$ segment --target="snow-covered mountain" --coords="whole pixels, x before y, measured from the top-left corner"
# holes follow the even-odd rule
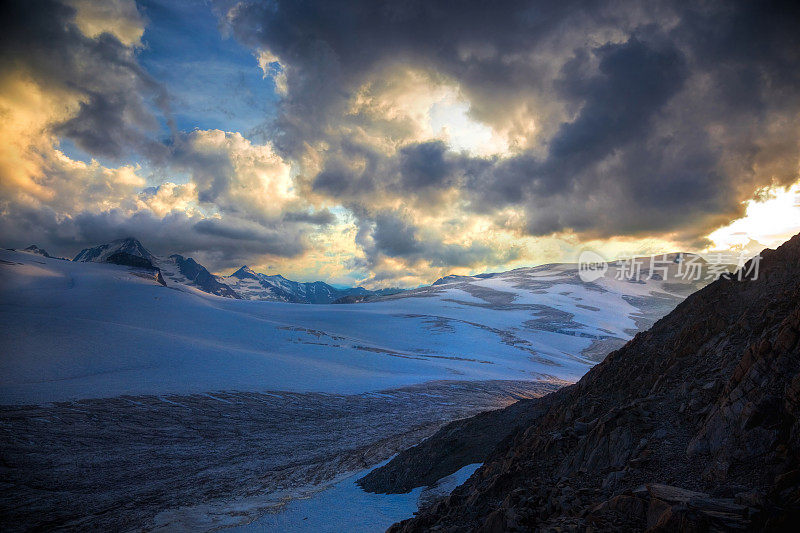
[[[146,259],[154,265],[158,262],[155,256],[150,253],[136,238],[128,237],[90,248],[83,249],[76,255],[73,261],[78,262],[107,262],[108,258],[117,253],[124,253]]]
[[[161,284],[175,288],[196,290],[224,297],[238,299],[239,295],[229,287],[220,281],[204,267],[192,259],[175,254],[165,258],[155,256],[135,238],[129,237],[93,247],[84,249],[76,255],[73,261],[78,262],[111,263],[131,267],[153,273],[153,277]]]
[[[52,257],[45,249],[40,248],[36,245],[31,245],[21,251],[34,254],[42,256],[48,258]]]
[[[193,286],[205,292],[225,297],[239,299],[240,295],[238,294],[226,284],[221,282],[203,266],[191,258],[185,258],[178,254],[168,256],[167,261],[160,261],[162,271],[167,278],[181,284]]]
[[[49,258],[63,260],[70,260],[62,257],[51,256],[45,249],[33,244],[21,250],[17,249],[8,249],[12,251],[21,252],[37,255],[45,258]]]
[[[280,275],[269,275],[255,272],[247,266],[243,266],[229,276],[220,278],[222,282],[229,286],[245,299],[298,303],[327,304],[349,296],[367,297],[379,293],[359,287],[339,289],[321,281],[311,282],[300,282],[289,280]]]

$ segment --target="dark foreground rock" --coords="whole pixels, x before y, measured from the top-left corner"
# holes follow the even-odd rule
[[[774,251],[764,251],[757,280],[720,279],[686,299],[674,311],[593,368],[579,383],[545,396],[460,425],[483,425],[488,432],[497,431],[498,421],[520,409],[529,411],[518,416],[526,422],[492,451],[481,468],[451,495],[391,529],[397,531],[651,530],[656,531],[773,530],[793,528],[800,519],[800,346],[800,235]],[[403,490],[425,482],[424,455],[405,451],[384,469],[364,481],[373,490]],[[429,442],[416,448],[429,451],[428,461],[440,462],[442,452]],[[419,471],[419,480],[409,474]]]
[[[519,401],[505,409],[485,412],[473,417],[449,423],[423,442],[416,446],[403,451],[390,463],[372,471],[358,482],[363,489],[369,492],[394,493],[404,493],[420,486],[431,486],[440,479],[453,473],[469,464],[482,463],[493,449],[506,437],[516,429],[530,423],[542,414],[541,403],[528,399]]]

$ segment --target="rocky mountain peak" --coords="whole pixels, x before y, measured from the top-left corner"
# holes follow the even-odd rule
[[[117,253],[123,253],[138,257],[144,258],[152,263],[156,263],[156,258],[148,249],[144,247],[140,241],[132,237],[126,237],[126,238],[115,240],[109,243],[103,244],[90,248],[84,249],[76,255],[73,261],[84,262],[105,262],[107,258]]]
[[[241,267],[230,276],[235,277],[239,279],[253,279],[257,280],[259,279],[256,273],[246,265],[244,265]]]
[[[433,286],[437,286],[461,280],[468,278],[469,277],[456,275],[451,274],[437,279],[437,280],[432,283]]]
[[[36,245],[30,245],[24,249],[24,251],[32,253],[43,256],[44,257],[49,258],[51,257],[49,253],[45,250],[41,248]]]

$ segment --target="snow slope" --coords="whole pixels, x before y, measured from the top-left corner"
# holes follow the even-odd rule
[[[577,379],[598,359],[592,349],[629,338],[644,322],[657,317],[679,302],[679,293],[666,291],[660,282],[632,283],[601,280],[593,284],[581,284],[571,266],[556,265],[452,282],[371,303],[331,306],[236,300],[214,296],[189,287],[164,287],[128,267],[110,264],[69,262],[3,250],[0,259],[0,403],[24,403],[143,394],[182,394],[226,390],[252,391],[279,390],[354,394],[442,379],[472,380]]]
[[[278,512],[267,513],[251,524],[227,529],[231,533],[280,532],[285,533],[311,531],[319,533],[338,533],[345,530],[351,533],[384,531],[394,523],[407,518],[417,511],[421,503],[445,497],[456,487],[465,482],[481,465],[477,463],[469,465],[439,481],[436,486],[424,489],[420,487],[404,494],[377,494],[364,492],[356,482],[369,471],[367,470],[351,475],[328,488],[304,498],[290,501]]]

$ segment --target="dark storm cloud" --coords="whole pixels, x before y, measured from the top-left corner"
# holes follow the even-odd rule
[[[336,126],[347,97],[367,73],[384,63],[396,61],[411,61],[480,86],[516,87],[535,84],[540,69],[523,73],[516,67],[514,58],[504,61],[484,61],[463,55],[471,49],[480,50],[486,43],[499,53],[530,50],[560,26],[580,2],[542,2],[538,4],[516,0],[487,3],[475,1],[403,2],[362,0],[343,2],[242,2],[220,0],[217,6],[234,35],[249,46],[267,48],[289,66],[287,111],[278,123],[279,141],[287,150],[297,149],[298,144],[317,138],[330,125]],[[625,18],[615,13],[599,14],[601,4],[598,8],[583,6],[580,17]]]
[[[351,200],[358,202],[368,198],[377,198],[392,194],[415,195],[423,203],[436,200],[435,195],[436,190],[458,185],[464,176],[477,168],[485,166],[485,162],[471,159],[459,154],[450,153],[443,142],[435,141],[407,144],[400,149],[396,157],[387,158],[385,154],[368,147],[359,147],[349,140],[343,144],[342,154],[329,154],[322,171],[314,177],[310,187],[314,192],[338,199],[347,203]],[[352,161],[360,161],[362,165],[354,165]]]
[[[129,156],[135,151],[150,157],[162,157],[165,153],[164,145],[152,138],[162,120],[169,122],[168,99],[165,89],[138,65],[130,49],[108,32],[92,39],[86,36],[72,22],[76,13],[73,8],[54,0],[3,1],[0,17],[0,69],[6,72],[20,70],[47,91],[57,91],[78,96],[81,100],[77,114],[62,124],[53,124],[55,132],[71,139],[80,147],[93,155],[114,157]]]
[[[286,222],[298,222],[307,223],[320,226],[326,226],[335,222],[336,218],[328,209],[324,209],[313,212],[299,210],[297,211],[287,211],[283,213],[282,220]]]
[[[405,257],[418,254],[422,251],[422,247],[416,236],[417,230],[415,227],[395,214],[388,212],[382,212],[377,215],[375,222],[375,229],[372,235],[377,249],[389,256],[394,257]]]
[[[284,65],[289,89],[278,124],[277,144],[287,155],[300,155],[313,140],[325,141],[325,160],[346,159],[359,141],[351,133],[375,125],[375,118],[352,113],[347,104],[366,79],[386,65],[406,63],[454,81],[471,104],[470,115],[500,129],[513,126],[511,111],[528,108],[537,128],[537,140],[523,142],[515,153],[499,158],[457,157],[437,142],[411,145],[369,160],[368,171],[343,164],[324,164],[322,173],[311,178],[316,192],[369,209],[377,198],[393,194],[410,202],[436,188],[457,187],[470,209],[487,215],[512,205],[525,213],[516,230],[536,236],[571,230],[588,237],[671,234],[691,242],[742,213],[742,203],[763,186],[784,185],[797,181],[800,101],[800,6],[795,2],[499,2],[378,2],[368,0],[344,2],[219,2],[224,23],[243,44],[273,52]],[[417,249],[400,227],[393,240],[379,236],[387,251]]]
[[[396,170],[386,165],[394,165],[393,161],[387,160],[384,154],[371,145],[359,142],[345,135],[336,140],[338,149],[326,154],[323,170],[312,179],[311,187],[313,191],[339,198],[344,198],[375,194],[381,185],[381,176],[385,177],[396,173]],[[361,165],[353,165],[357,161]]]
[[[452,171],[452,163],[447,160],[447,147],[441,140],[405,146],[401,149],[399,156],[403,185],[407,188],[413,190],[430,186],[443,186]]]
[[[361,233],[358,240],[373,262],[381,256],[403,259],[412,264],[420,260],[438,268],[457,267],[466,267],[478,264],[502,264],[520,258],[520,251],[515,247],[499,250],[483,243],[476,242],[466,245],[443,243],[437,235],[424,234],[405,214],[395,211],[381,210],[372,218],[362,218],[361,225],[370,229]]]
[[[232,217],[221,219],[204,219],[176,211],[161,218],[147,211],[130,214],[117,209],[101,212],[81,212],[64,219],[47,208],[31,209],[16,207],[4,212],[0,220],[0,234],[9,239],[4,245],[19,248],[38,242],[47,249],[52,248],[55,255],[74,256],[80,249],[131,236],[140,239],[147,248],[159,255],[177,253],[194,256],[213,271],[236,267],[263,255],[278,257],[297,257],[308,248],[302,225],[274,223],[268,227]]]
[[[573,72],[569,63],[564,70],[569,74],[558,81],[563,93],[581,103],[581,111],[573,121],[563,125],[550,143],[548,156],[540,173],[553,182],[545,185],[536,182],[533,192],[546,194],[551,191],[556,192],[560,184],[568,183],[570,178],[579,174],[588,166],[606,157],[614,150],[627,145],[632,140],[648,133],[651,119],[681,87],[686,76],[682,54],[674,48],[660,50],[633,38],[623,44],[605,45],[596,50],[595,54],[599,59],[598,74],[587,79]]]
[[[296,231],[283,231],[274,227],[266,228],[262,226],[227,218],[225,219],[204,219],[194,224],[193,229],[200,234],[226,238],[235,241],[250,243],[256,243],[253,252],[285,257],[293,257],[302,253],[306,249],[304,244]]]
[[[345,166],[334,163],[329,163],[325,169],[316,176],[312,184],[313,190],[317,192],[335,197],[343,197],[349,194],[359,195],[372,189],[372,184],[368,176],[360,175],[353,172]]]

